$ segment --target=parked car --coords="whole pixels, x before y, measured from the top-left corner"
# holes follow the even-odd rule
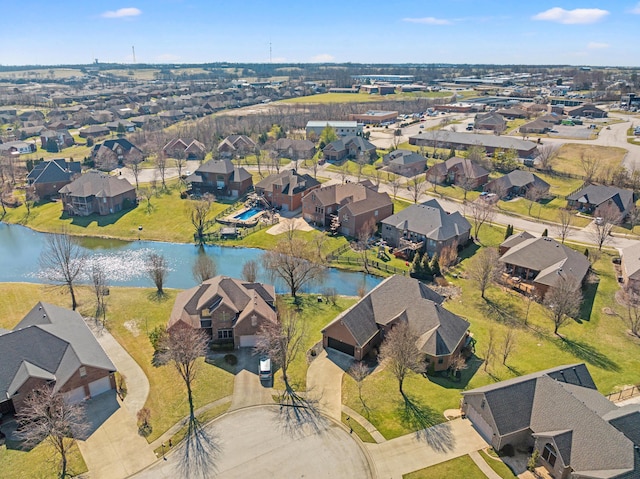
[[[271,359],[266,356],[260,357],[259,366],[259,379],[262,381],[270,381],[272,377]]]

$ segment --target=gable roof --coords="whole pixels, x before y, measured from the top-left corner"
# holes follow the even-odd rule
[[[274,149],[278,151],[282,151],[287,150],[290,148],[294,151],[307,151],[315,149],[315,144],[308,140],[300,140],[285,138],[279,138],[274,144]]]
[[[442,162],[435,164],[427,170],[427,177],[435,173],[436,174],[442,176],[446,175],[450,170],[455,169],[459,171],[466,177],[472,179],[476,179],[488,175],[489,173],[486,169],[470,160],[465,158],[456,157],[452,157]]]
[[[640,241],[633,244],[621,250],[621,264],[624,269],[626,276],[631,279],[638,280],[640,279]]]
[[[27,180],[32,184],[53,183],[64,181],[68,181],[72,175],[81,173],[81,164],[77,161],[70,161],[68,162],[64,159],[55,159],[53,160],[38,162],[27,176]]]
[[[326,207],[336,205],[343,206],[349,204],[350,209],[355,213],[355,208],[362,208],[369,210],[388,204],[392,203],[389,197],[386,193],[380,193],[366,183],[362,182],[360,183],[354,183],[336,184],[327,186],[323,186],[314,190],[310,194],[319,202]],[[308,198],[308,195],[303,198]]]
[[[585,204],[590,204],[598,206],[610,200],[614,203],[621,212],[625,212],[628,207],[633,201],[633,191],[612,186],[594,185],[589,185],[568,196],[566,200],[575,201]]]
[[[446,310],[442,305],[444,298],[419,281],[405,276],[395,275],[384,280],[357,303],[339,315],[323,329],[323,333],[335,323],[341,323],[350,333],[359,347],[363,347],[378,333],[379,327],[386,326],[400,318],[406,320],[412,329],[418,336],[417,346],[423,353],[435,356],[451,354],[468,331],[469,323],[460,317]]]
[[[361,136],[354,136],[346,136],[339,139],[328,144],[323,150],[334,151],[340,152],[348,149],[354,147],[363,152],[374,151],[376,150],[376,146]]]
[[[421,163],[426,164],[426,159],[421,155],[413,151],[408,150],[398,149],[386,154],[383,158],[384,163],[399,165],[408,165],[417,163]]]
[[[405,230],[423,235],[427,238],[437,241],[444,241],[457,236],[461,236],[467,233],[471,230],[471,225],[466,218],[456,211],[450,214],[444,210],[437,200],[433,199],[421,204],[414,204],[395,214],[383,220],[382,224],[391,226],[399,230]]]
[[[0,333],[0,401],[12,396],[29,377],[34,377],[56,381],[54,390],[59,390],[76,371],[81,366],[88,366],[115,372],[115,367],[77,312],[39,301],[12,331]]]
[[[94,196],[100,198],[107,198],[114,197],[127,192],[135,190],[134,186],[132,186],[126,178],[113,176],[93,170],[83,174],[70,183],[60,189],[59,193],[64,194],[68,194],[75,197],[87,197]]]
[[[588,259],[582,254],[549,237],[533,238],[524,240],[513,246],[499,258],[499,262],[518,266],[539,272],[534,281],[538,283],[550,286],[554,286],[563,274],[574,278],[579,286],[584,278],[590,266]],[[508,239],[501,246],[507,243]]]
[[[500,245],[501,248],[511,248],[525,241],[536,237],[530,233],[526,231],[521,232],[510,236],[504,241]]]
[[[253,186],[256,190],[273,191],[275,185],[278,185],[280,193],[291,196],[292,196],[317,186],[321,183],[308,174],[298,174],[295,170],[289,169],[276,174],[269,175]]]
[[[520,170],[515,170],[490,182],[488,185],[501,185],[505,187],[505,189],[509,189],[513,187],[520,187],[518,188],[534,186],[541,189],[548,190],[550,186],[548,183],[536,175],[528,171]]]
[[[108,139],[101,143],[96,144],[93,149],[94,153],[98,151],[101,147],[107,148],[114,151],[119,147],[128,152],[132,150],[136,150],[142,153],[140,149],[125,138],[117,138],[115,139]]]

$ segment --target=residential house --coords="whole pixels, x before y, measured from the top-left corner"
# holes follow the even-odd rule
[[[18,119],[24,123],[32,123],[34,127],[37,124],[44,124],[45,116],[43,112],[38,110],[31,110],[23,112],[18,115]]]
[[[339,162],[346,159],[353,159],[358,161],[362,160],[367,163],[369,163],[377,158],[376,146],[361,136],[347,136],[330,143],[324,147],[323,152],[324,158],[329,161]]]
[[[489,182],[485,186],[485,191],[496,193],[502,198],[508,197],[525,196],[528,190],[532,188],[536,188],[542,197],[548,193],[550,185],[539,177],[531,172],[522,170],[515,170]]]
[[[505,108],[497,110],[496,113],[500,115],[504,118],[511,120],[518,119],[524,119],[529,117],[529,113],[523,109],[516,107],[511,107],[509,108]]]
[[[621,250],[621,270],[623,283],[637,293],[640,294],[640,242],[637,242]]]
[[[506,151],[512,149],[516,151],[521,158],[530,158],[536,155],[537,149],[537,144],[531,141],[521,139],[510,136],[505,136],[491,135],[476,133],[456,132],[445,130],[436,130],[434,131],[425,131],[417,135],[409,137],[409,144],[419,146],[426,146],[449,149],[453,147],[457,150],[462,149],[479,146],[484,148],[488,154],[492,154],[497,148]]]
[[[79,136],[82,138],[95,138],[108,135],[110,134],[110,130],[108,127],[101,125],[92,125],[85,128],[79,129]]]
[[[484,438],[498,451],[507,445],[524,450],[537,450],[540,462],[555,479],[634,479],[640,476],[640,434],[640,404],[618,407],[599,393],[585,364],[569,364],[462,392],[463,398],[462,411]]]
[[[437,163],[428,169],[426,173],[426,177],[429,182],[440,184],[453,184],[464,187],[470,190],[478,188],[483,185],[488,181],[489,171],[468,159],[456,157],[452,157],[443,162]]]
[[[308,140],[297,140],[286,138],[279,138],[274,144],[273,148],[279,156],[293,160],[298,160],[309,159],[313,157],[316,151],[315,144]]]
[[[383,163],[386,167],[387,170],[396,174],[408,177],[412,177],[425,171],[426,167],[426,160],[424,156],[410,150],[398,149],[383,156]]]
[[[239,197],[243,195],[253,187],[252,175],[242,167],[236,166],[228,159],[221,159],[219,160],[210,160],[201,165],[198,169],[186,178],[185,180],[193,194],[199,195],[207,193],[211,193],[217,196],[235,197]]]
[[[161,111],[157,116],[162,119],[166,123],[171,123],[179,121],[183,119],[187,115],[181,110],[169,110],[165,111]]]
[[[302,197],[310,191],[319,187],[321,183],[308,174],[300,174],[292,169],[287,169],[277,174],[273,174],[266,177],[255,185],[255,192],[265,198],[272,207],[286,211],[293,211],[302,207]]]
[[[44,198],[57,195],[60,188],[68,184],[77,176],[81,174],[81,165],[79,161],[68,161],[65,159],[55,159],[53,160],[43,161],[36,163],[34,167],[28,174],[26,178],[28,184],[34,188],[38,197]]]
[[[414,204],[387,218],[382,220],[381,233],[382,239],[389,245],[400,251],[407,251],[408,256],[413,256],[416,250],[427,254],[431,257],[441,252],[443,248],[450,246],[462,247],[467,244],[470,238],[471,225],[466,218],[458,212],[449,213],[444,210],[437,200],[433,199],[421,204]]]
[[[181,158],[189,160],[203,160],[206,155],[206,149],[203,143],[195,139],[187,139],[177,138],[171,140],[164,146],[162,150],[165,155],[175,158]]]
[[[351,307],[340,314],[322,330],[324,347],[337,350],[361,360],[381,344],[387,332],[395,325],[405,321],[417,336],[416,346],[425,359],[425,370],[436,371],[444,371],[449,368],[454,357],[460,353],[464,347],[470,345],[469,323],[461,317],[446,310],[442,305],[444,298],[418,280],[405,276],[395,275],[387,278]]]
[[[357,121],[334,121],[330,120],[326,121],[308,121],[306,127],[306,138],[315,142],[320,137],[324,129],[328,126],[334,130],[339,137],[354,136],[362,135],[363,129],[363,125],[358,123]]]
[[[62,187],[59,191],[63,205],[63,210],[70,215],[85,216],[96,213],[102,216],[122,211],[136,206],[137,202],[135,188],[124,178],[119,177],[92,170],[81,175],[70,183]]]
[[[109,171],[117,167],[125,164],[125,162],[131,159],[142,159],[144,153],[140,149],[125,138],[108,139],[94,146],[92,151],[91,156],[95,163],[95,167],[102,170]]]
[[[245,135],[239,135],[230,135],[220,142],[218,146],[218,153],[225,158],[230,158],[238,156],[244,156],[248,154],[252,154],[256,148],[256,144],[252,139]]]
[[[54,392],[62,393],[68,402],[76,403],[115,388],[114,374],[116,369],[89,329],[79,313],[43,302],[38,302],[24,318],[10,331],[0,329],[0,414],[11,414],[20,412],[29,393],[39,387],[49,385],[53,387]]]
[[[117,120],[110,122],[106,123],[106,127],[112,132],[117,133],[119,128],[125,132],[134,132],[136,127],[134,123],[129,120]]]
[[[49,141],[54,140],[59,150],[74,145],[75,141],[67,129],[61,130],[45,130],[40,133],[41,148],[46,149]]]
[[[320,187],[303,196],[302,201],[302,210],[304,219],[317,225],[329,228],[346,236],[356,237],[362,232],[367,230],[372,223],[377,223],[393,214],[393,203],[387,193],[380,193],[375,189],[362,183],[347,183]]]
[[[42,131],[46,130],[46,127],[42,126],[27,127],[23,127],[16,131],[16,135],[20,140],[24,140],[32,137],[39,136]]]
[[[263,325],[277,322],[275,287],[267,284],[246,282],[225,276],[216,276],[197,286],[181,292],[177,294],[167,327],[169,332],[179,327],[188,327],[205,331],[214,343],[231,343],[236,347],[255,347],[257,340],[257,335]]]
[[[0,144],[0,155],[17,157],[22,154],[28,154],[36,152],[37,148],[36,147],[35,142],[28,142],[17,140]]]
[[[567,196],[567,204],[569,208],[578,209],[583,212],[592,213],[609,205],[613,206],[616,212],[620,213],[621,219],[624,219],[634,205],[634,196],[633,191],[612,186],[596,185],[588,185],[583,188]]]
[[[567,115],[575,117],[598,118],[605,118],[609,115],[606,111],[601,109],[590,103],[586,103],[572,108],[566,108],[565,111]]]
[[[501,255],[499,261],[504,268],[502,279],[516,289],[536,296],[542,300],[549,289],[555,287],[561,279],[570,279],[574,281],[577,288],[581,287],[590,267],[589,260],[581,253],[549,237],[534,237],[526,232],[517,235],[513,235],[506,239],[500,246]]]
[[[474,128],[480,130],[489,130],[494,131],[499,133],[504,131],[506,128],[506,122],[503,116],[495,112],[489,112],[485,113],[480,113],[476,114],[474,122]]]

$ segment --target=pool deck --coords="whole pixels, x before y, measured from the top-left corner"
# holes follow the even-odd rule
[[[266,212],[266,210],[261,210],[256,213],[249,218],[245,220],[243,220],[236,217],[248,211],[253,207],[245,207],[225,217],[217,219],[219,223],[227,225],[233,225],[239,227],[253,227],[257,225],[260,219]]]

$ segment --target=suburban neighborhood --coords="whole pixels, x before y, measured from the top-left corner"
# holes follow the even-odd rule
[[[134,62],[39,66],[0,65],[0,477],[189,478],[300,477],[423,479],[458,477],[473,479],[640,479],[640,84],[636,67],[315,62],[209,63],[138,63]],[[407,22],[445,27],[458,21],[428,17]]]

